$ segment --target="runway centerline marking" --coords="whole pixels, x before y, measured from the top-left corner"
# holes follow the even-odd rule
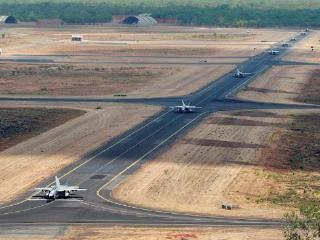
[[[204,114],[209,112],[203,112],[197,116],[178,130],[171,135],[141,157],[131,164],[125,169],[116,175],[109,181],[98,189],[96,193],[101,198],[109,202],[114,203],[121,206],[125,206],[126,205],[109,200],[100,195],[100,191],[106,186],[107,186],[113,182],[124,173],[129,169],[136,165],[140,161],[141,161],[158,148],[193,122],[200,118]],[[63,178],[85,164],[89,162],[104,152],[122,142],[137,132],[151,124],[156,120],[163,116],[167,114],[172,111],[168,111],[163,114],[152,120],[140,128],[131,133],[127,136],[119,140],[109,147],[100,151],[97,148],[98,153],[84,162],[77,166],[72,169],[60,177]],[[223,91],[228,92],[228,90],[224,90],[223,87],[220,87],[216,94],[219,94],[219,90],[221,96],[226,96],[230,95],[235,91],[236,91],[251,80],[253,76],[231,90],[226,95]],[[28,200],[28,198],[20,202],[6,206],[0,207],[0,209],[8,208],[22,203]],[[42,207],[47,205],[42,205],[26,209],[15,211],[18,212],[22,212]],[[269,67],[273,65],[272,63],[267,65],[267,67],[262,67],[263,61],[260,63],[261,69],[260,69],[256,75],[262,72],[265,68]],[[278,55],[278,58],[282,57],[289,52],[288,51],[284,51]],[[203,99],[199,102],[201,103],[212,96],[208,96]],[[148,209],[143,209],[144,210],[156,212],[152,210]],[[134,206],[126,206],[131,208],[135,208]],[[214,88],[209,88],[208,92],[213,89]],[[116,187],[121,183],[117,183],[115,187]],[[111,191],[109,194],[110,198],[112,193]],[[0,215],[5,215],[10,213],[5,213]],[[118,220],[110,220],[115,222]],[[141,210],[143,208],[136,208]],[[227,222],[231,220],[226,219]],[[232,221],[228,223],[231,225]],[[117,158],[122,155],[120,154]],[[12,214],[16,212],[11,212]],[[171,214],[176,214],[172,213],[168,212]],[[231,84],[234,82],[230,82]],[[160,212],[162,211],[157,211]]]
[[[150,125],[158,119],[164,116],[172,111],[173,110],[169,110],[167,111],[151,121],[144,125],[139,128],[123,138],[118,141],[112,145],[107,148],[102,150],[84,162],[78,165],[77,166],[61,176],[59,177],[62,178],[63,178],[79,168],[87,163],[91,161],[96,157],[100,155],[104,152],[119,144],[125,140],[141,130]],[[19,202],[5,206],[0,207],[0,211],[2,209],[9,208],[15,206],[16,206],[25,202],[29,199],[33,197],[35,194],[40,193],[39,191],[30,195],[30,196],[23,200]],[[47,187],[51,186],[54,182],[50,182],[46,187]]]
[[[104,165],[102,166],[97,170],[93,172],[86,178],[78,183],[78,185],[89,179],[90,177],[94,175],[102,169],[106,167],[115,161],[123,155],[125,154],[137,146],[141,143],[148,139],[152,136],[161,131],[161,130],[169,125],[180,117],[182,116],[177,116],[179,117],[176,117],[172,120],[168,122],[163,126],[156,131],[149,135],[147,136],[149,137],[144,138],[136,144],[132,146],[125,151],[121,153],[117,156]]]
[[[116,175],[110,180],[99,188],[96,193],[98,197],[99,197],[108,202],[114,203],[120,205],[121,205],[116,202],[114,202],[102,196],[100,193],[101,190],[110,184],[128,170],[142,160],[147,156],[158,148],[165,143],[174,136],[185,128],[192,123],[201,117],[203,115],[208,113],[206,112],[200,114],[182,127],[176,131],[167,138],[162,141],[162,142],[146,153],[141,157],[127,167],[119,173]],[[129,207],[133,208],[131,206],[127,206],[128,207]],[[124,205],[122,206],[126,206],[126,205]],[[162,211],[157,211],[160,212]]]

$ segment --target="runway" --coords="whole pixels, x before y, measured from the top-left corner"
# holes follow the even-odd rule
[[[271,66],[277,64],[279,60],[291,48],[283,48],[279,46],[273,49],[281,51],[280,55],[271,55],[263,53],[253,57],[241,64],[242,71],[254,73],[251,77],[243,78],[234,78],[231,72],[203,88],[191,94],[179,97],[159,98],[125,99],[114,99],[42,97],[0,97],[0,101],[57,102],[118,102],[152,104],[165,106],[165,110],[161,112],[99,148],[58,174],[63,182],[67,181],[71,185],[79,185],[82,189],[87,187],[88,191],[82,194],[83,198],[65,199],[48,202],[45,200],[30,196],[25,196],[9,205],[0,207],[0,229],[9,225],[18,225],[24,224],[32,226],[39,224],[79,224],[101,223],[111,225],[131,225],[174,226],[262,226],[266,227],[279,225],[279,220],[224,218],[220,217],[180,214],[147,209],[131,206],[127,206],[114,200],[112,196],[112,190],[154,156],[165,150],[177,139],[185,134],[187,130],[195,126],[204,118],[213,112],[240,109],[276,109],[299,108],[320,108],[313,105],[283,104],[262,103],[236,100],[233,96]],[[201,111],[188,114],[179,114],[170,110],[168,106],[177,105],[181,98],[195,105],[202,107]],[[48,176],[48,181],[39,185],[43,186],[50,183],[53,178]],[[297,38],[297,42],[303,38],[300,34]]]

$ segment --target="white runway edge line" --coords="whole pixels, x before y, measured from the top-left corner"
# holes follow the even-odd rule
[[[98,172],[102,169],[106,167],[112,163],[123,155],[125,154],[137,146],[141,143],[145,141],[147,139],[151,137],[162,130],[162,129],[166,127],[176,120],[182,116],[177,116],[179,117],[176,117],[170,121],[168,122],[163,126],[156,131],[146,137],[145,138],[129,148],[125,151],[121,153],[117,156],[111,160],[107,163],[102,166],[98,169],[90,174],[87,178],[85,178],[81,181],[76,184],[79,185],[85,181],[87,180]]]
[[[46,206],[47,206],[55,201],[51,201],[53,202],[47,202],[44,204],[29,208],[27,208],[19,210],[9,212],[1,213],[0,216],[7,215],[11,214],[24,212],[40,208]],[[26,199],[25,201],[27,201]]]
[[[110,212],[119,214],[126,214],[131,215],[129,214],[136,216],[143,216],[158,217],[159,214],[153,213],[152,212],[148,213],[143,212],[131,213],[133,212],[129,210],[115,209],[111,207],[100,206],[90,202],[82,201],[81,203],[85,205],[90,206],[90,207],[105,211],[110,213]],[[176,219],[176,217],[172,216],[165,216],[166,219]],[[201,221],[201,218],[193,218],[193,220]],[[181,218],[185,217],[187,216],[183,216]]]
[[[213,216],[199,215],[195,214],[191,214],[172,212],[144,208],[136,206],[127,205],[123,203],[113,201],[107,198],[103,197],[100,193],[101,190],[110,184],[128,170],[142,160],[148,155],[166,142],[175,135],[202,116],[202,115],[210,113],[211,112],[203,112],[195,118],[171,135],[166,139],[164,140],[159,144],[130,165],[125,169],[115,176],[110,180],[99,188],[96,193],[98,197],[99,197],[107,202],[120,206],[138,210],[142,210],[147,212],[164,214],[177,215],[193,217],[198,217],[196,218],[205,217],[211,217]],[[251,218],[246,219],[246,220],[251,221],[257,221],[257,219]],[[221,217],[217,216],[214,218],[219,219],[224,219],[224,217]],[[235,218],[234,221],[240,220]]]
[[[181,213],[174,213],[165,211],[148,209],[143,208],[134,206],[127,205],[122,203],[116,202],[104,197],[100,194],[101,190],[110,184],[128,170],[142,160],[147,156],[158,148],[165,143],[174,136],[180,132],[189,125],[205,114],[207,114],[210,112],[204,112],[199,115],[195,118],[179,129],[171,135],[141,157],[126,168],[106,183],[100,187],[97,191],[97,196],[106,201],[117,205],[122,206],[129,208],[146,211],[148,212],[161,213],[176,215],[181,215]],[[197,217],[201,217],[201,215],[183,214],[185,216]]]
[[[68,175],[82,166],[91,161],[95,158],[103,153],[108,150],[119,144],[136,133],[148,126],[167,114],[173,110],[168,110],[163,114],[154,119],[145,125],[142,126],[136,130],[107,148],[102,150],[84,162],[80,164],[66,173],[59,177],[61,179]],[[40,192],[37,192],[30,195],[30,196],[23,200],[16,203],[0,207],[0,210],[3,209],[11,207],[16,206],[25,202],[27,201],[31,198],[36,194]],[[51,182],[45,187],[48,187],[54,183],[55,182]]]

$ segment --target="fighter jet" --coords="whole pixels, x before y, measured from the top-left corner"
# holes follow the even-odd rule
[[[190,104],[186,105],[182,99],[182,105],[175,106],[169,107],[176,110],[177,112],[182,113],[189,113],[193,111],[193,109],[200,109],[203,107],[191,106]]]
[[[272,50],[266,51],[265,52],[270,54],[271,55],[276,55],[280,52],[279,51],[271,49]]]
[[[253,74],[251,73],[241,72],[237,67],[236,72],[234,75],[236,78],[243,78],[247,76]]]
[[[46,197],[49,198],[53,199],[60,198],[65,198],[69,196],[71,195],[69,194],[79,191],[86,191],[86,189],[80,189],[79,186],[73,186],[61,185],[61,184],[57,176],[55,176],[55,185],[49,187],[37,188],[35,190],[44,192]]]

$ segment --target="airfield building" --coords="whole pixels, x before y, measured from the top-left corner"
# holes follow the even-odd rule
[[[83,40],[83,36],[78,34],[74,34],[73,36],[72,34],[71,41],[76,42],[81,42]]]
[[[0,24],[17,24],[17,19],[15,17],[11,16],[0,16]]]
[[[125,18],[122,22],[123,24],[134,25],[153,25],[157,24],[157,20],[156,20],[148,14],[139,14],[141,15],[133,16],[129,16]]]

